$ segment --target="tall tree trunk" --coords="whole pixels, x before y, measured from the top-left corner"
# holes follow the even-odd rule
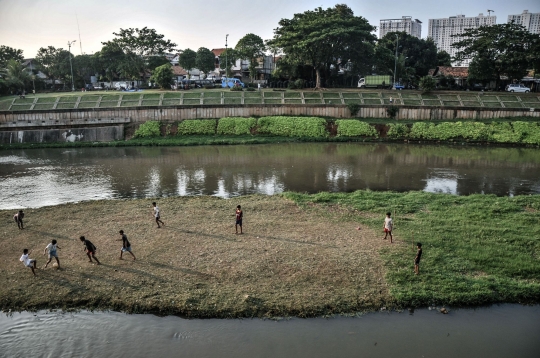
[[[321,88],[321,84],[320,71],[319,67],[317,67],[315,68],[316,74],[316,84],[315,89],[319,89]]]

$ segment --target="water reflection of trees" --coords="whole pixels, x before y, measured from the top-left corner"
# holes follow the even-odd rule
[[[405,191],[412,190],[423,190],[429,180],[440,178],[456,181],[457,194],[489,193],[500,195],[532,193],[540,186],[540,160],[536,149],[404,145],[399,144],[320,143],[287,143],[274,145],[234,146],[165,147],[90,148],[71,150],[45,150],[25,151],[26,157],[38,159],[49,158],[52,163],[87,171],[86,175],[107,175],[114,191],[121,197],[136,197],[204,194],[209,195],[221,194],[236,195],[259,192],[268,193],[290,190],[303,192],[334,191],[348,192],[360,189]],[[446,174],[441,174],[439,169],[444,169]]]

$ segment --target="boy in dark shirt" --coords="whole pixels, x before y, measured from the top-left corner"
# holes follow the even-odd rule
[[[133,260],[136,260],[136,258],[132,251],[130,243],[128,240],[126,235],[125,235],[123,230],[120,230],[119,233],[121,236],[122,237],[116,241],[122,241],[123,243],[120,254],[120,258],[118,259],[122,260],[123,259],[122,256],[124,252],[127,252],[133,256]]]
[[[86,239],[85,238],[84,236],[80,236],[80,240],[82,241],[84,245],[84,249],[88,257],[90,262],[92,262],[92,258],[96,261],[99,266],[100,264],[99,260],[95,257],[95,253],[97,249],[93,243]]]
[[[235,224],[236,234],[238,234],[238,225],[240,228],[240,234],[243,234],[242,229],[242,225],[243,213],[239,204],[236,209],[236,214],[235,212],[236,220]]]
[[[24,229],[23,222],[24,214],[23,210],[19,210],[18,213],[15,214],[13,218],[14,218],[14,220],[17,224],[19,229]]]
[[[417,276],[419,273],[419,264],[421,259],[422,253],[422,245],[421,243],[417,243],[417,252],[416,256],[414,260],[414,271]]]

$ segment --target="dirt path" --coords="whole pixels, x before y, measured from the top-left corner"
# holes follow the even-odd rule
[[[247,196],[228,200],[210,197],[166,198],[158,201],[166,227],[158,230],[152,218],[151,200],[97,201],[26,210],[26,229],[19,231],[12,219],[13,211],[0,211],[2,221],[0,242],[3,248],[0,263],[0,305],[2,309],[73,308],[115,309],[131,312],[149,312],[165,314],[178,314],[195,317],[310,316],[340,313],[345,314],[367,309],[375,309],[391,301],[378,251],[386,242],[380,240],[380,235],[365,227],[355,231],[356,223],[344,221],[338,211],[323,213],[319,210],[303,210],[294,203],[278,196]],[[55,237],[58,241],[62,269],[37,270],[37,279],[18,260],[24,247],[32,250],[31,258],[37,258],[39,268],[47,261],[42,249]],[[98,257],[103,264],[99,266],[89,263],[78,239],[83,234],[98,247]],[[121,262],[118,258],[121,245],[118,232],[121,228],[125,231],[132,245],[136,261],[126,254]],[[234,235],[234,208],[240,203],[244,211],[244,235]]]

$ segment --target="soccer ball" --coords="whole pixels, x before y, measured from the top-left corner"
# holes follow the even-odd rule
[[[58,263],[53,263],[52,267],[56,269],[58,269]]]

